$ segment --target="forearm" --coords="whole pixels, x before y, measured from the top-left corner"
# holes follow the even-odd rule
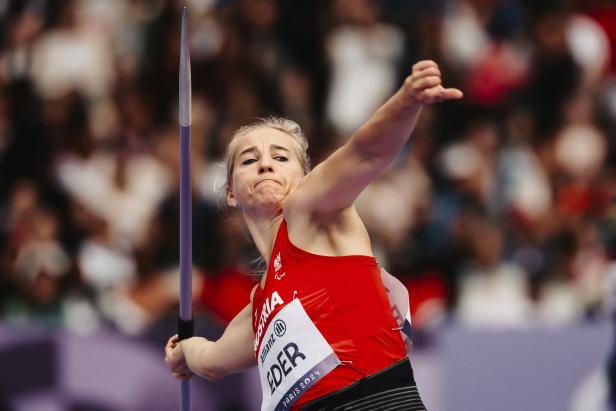
[[[416,124],[423,105],[411,98],[403,86],[382,106],[372,116],[350,139],[348,143],[350,148],[356,152],[359,157],[369,160],[382,161],[387,164],[392,161],[409,138]]]
[[[441,78],[441,73],[437,64],[432,61],[421,61],[413,66],[412,74],[406,78],[402,86],[369,120],[365,125],[358,130],[348,143],[351,152],[356,154],[361,159],[377,160],[376,167],[382,166],[381,161],[388,165],[395,157],[410,136],[416,124],[423,105],[442,101],[460,99],[463,95],[461,91],[454,88],[443,88]]]
[[[192,372],[210,380],[216,380],[227,374],[224,364],[217,364],[216,358],[212,353],[215,349],[216,343],[200,337],[194,337],[181,341],[182,350],[185,358],[186,363]]]
[[[337,150],[305,177],[285,205],[286,215],[290,215],[296,212],[317,216],[329,216],[351,206],[361,191],[384,171],[389,167],[412,133],[424,104],[431,104],[437,102],[462,98],[462,92],[456,89],[443,87],[438,66],[433,61],[421,61],[413,66],[412,74],[406,78],[401,88],[350,138],[348,142]]]
[[[237,315],[228,326],[220,339],[214,342],[201,337],[194,337],[181,342],[186,363],[192,372],[210,380],[216,380],[227,375],[245,370],[254,366],[256,362],[252,346],[254,339],[250,321],[250,305]]]

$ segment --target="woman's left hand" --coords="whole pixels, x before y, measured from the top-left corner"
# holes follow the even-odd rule
[[[178,335],[173,335],[168,341],[165,347],[165,361],[170,367],[171,374],[178,380],[188,380],[194,376],[194,374],[187,365],[183,350],[182,344],[179,340]]]
[[[463,97],[463,93],[459,90],[455,88],[445,88],[442,83],[441,74],[439,67],[434,61],[429,60],[425,60],[417,63],[413,66],[411,75],[406,78],[402,90],[407,98],[414,103],[425,104],[430,104],[450,100],[455,100]]]

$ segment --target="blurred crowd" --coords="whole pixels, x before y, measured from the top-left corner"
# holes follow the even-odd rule
[[[415,328],[431,329],[446,320],[471,327],[514,328],[573,324],[610,315],[616,270],[616,0],[545,1],[514,0],[188,0],[192,69],[193,246],[195,311],[225,324],[248,302],[250,289],[258,279],[257,253],[237,215],[225,207],[223,155],[232,131],[258,117],[274,114],[297,120],[308,136],[313,165],[345,141],[402,82],[416,61],[429,58],[439,63],[446,85],[464,90],[464,100],[425,107],[412,138],[390,170],[365,190],[356,203],[373,239],[374,252],[380,263],[409,287]],[[0,0],[0,320],[15,327],[34,325],[83,333],[110,326],[135,336],[175,309],[178,302],[178,183],[179,137],[177,105],[180,17],[184,2],[173,0]]]

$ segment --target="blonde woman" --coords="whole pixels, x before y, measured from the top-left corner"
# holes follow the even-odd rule
[[[307,143],[298,125],[290,120],[271,118],[243,127],[237,131],[228,147],[226,192],[228,206],[238,208],[263,259],[269,263],[267,271],[250,296],[250,302],[231,322],[217,342],[195,337],[178,342],[177,336],[170,337],[166,348],[166,360],[177,379],[188,379],[197,374],[211,380],[258,365],[263,393],[263,410],[375,410],[423,410],[403,340],[393,316],[367,232],[353,205],[354,200],[367,185],[388,168],[412,133],[423,105],[462,98],[462,91],[443,87],[438,65],[430,60],[416,63],[400,89],[341,147],[311,171],[306,153]]]

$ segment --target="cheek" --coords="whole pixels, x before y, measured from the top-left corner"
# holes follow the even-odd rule
[[[241,195],[241,193],[243,188],[244,182],[243,184],[244,179],[242,178],[241,173],[235,172],[234,172],[231,178],[231,191],[234,197],[242,196]]]
[[[247,183],[246,179],[244,179],[240,177],[236,179],[235,184],[235,190],[234,192],[238,195],[242,196],[241,195],[249,190],[249,186]]]
[[[237,197],[244,197],[251,194],[254,190],[253,185],[255,181],[255,176],[253,171],[248,169],[242,169],[235,172],[233,176],[233,194]]]
[[[296,167],[296,175],[295,180],[298,182],[302,180],[305,176],[304,170],[302,166],[298,163]]]

